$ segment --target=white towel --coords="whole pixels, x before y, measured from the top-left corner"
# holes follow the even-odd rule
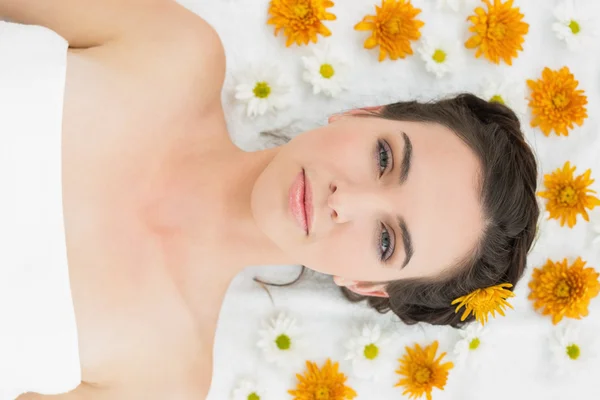
[[[62,205],[61,150],[62,115],[68,43],[56,33],[43,27],[22,25],[0,21],[0,400],[13,399],[23,393],[59,394],[72,390],[80,384],[81,376],[76,324],[69,280]]]

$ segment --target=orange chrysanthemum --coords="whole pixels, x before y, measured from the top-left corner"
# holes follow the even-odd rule
[[[558,168],[554,173],[544,175],[544,184],[547,190],[543,192],[538,193],[539,196],[548,200],[546,204],[546,209],[550,214],[549,218],[559,220],[562,227],[566,222],[571,229],[576,223],[578,214],[582,215],[585,221],[589,221],[589,216],[586,209],[592,209],[600,205],[600,200],[592,194],[597,192],[587,187],[595,181],[590,179],[591,171],[589,168],[584,174],[573,178],[573,173],[577,167],[571,167],[570,162],[566,162],[562,169]]]
[[[451,305],[458,303],[455,312],[459,311],[461,307],[465,306],[465,310],[460,321],[464,321],[472,312],[476,319],[483,325],[487,322],[489,312],[494,318],[496,311],[504,317],[504,310],[506,306],[513,308],[505,299],[515,296],[513,292],[506,289],[514,286],[509,283],[503,283],[501,284],[475,290],[466,296],[462,296],[452,301]]]
[[[371,49],[379,45],[379,61],[381,62],[388,56],[393,60],[400,58],[404,58],[408,55],[412,55],[413,51],[411,45],[411,41],[419,39],[421,35],[419,30],[424,24],[423,22],[414,18],[422,11],[420,9],[413,7],[409,0],[382,0],[381,7],[375,6],[376,10],[376,15],[368,15],[364,17],[362,21],[355,25],[354,29],[361,31],[372,31],[371,36],[365,41],[364,46],[367,49]]]
[[[475,33],[465,43],[465,47],[472,49],[477,49],[475,56],[478,58],[482,55],[489,60],[497,64],[503,59],[508,65],[512,65],[512,58],[517,56],[517,50],[523,50],[522,45],[524,41],[524,35],[528,33],[529,25],[525,22],[521,21],[524,15],[520,13],[518,7],[513,7],[513,0],[509,0],[502,4],[500,0],[494,0],[493,6],[489,0],[482,0],[487,6],[487,13],[482,7],[478,7],[473,11],[476,13],[467,19],[474,25],[469,28],[469,31]]]
[[[577,90],[578,82],[567,67],[562,67],[559,71],[554,71],[546,67],[543,72],[541,80],[527,80],[528,85],[532,92],[529,101],[533,116],[531,127],[539,127],[545,135],[549,136],[553,129],[557,135],[569,136],[568,129],[573,129],[576,122],[580,127],[587,116],[586,104],[587,100],[583,90]]]
[[[454,367],[452,362],[440,363],[446,353],[441,353],[439,357],[436,359],[438,344],[437,340],[422,349],[417,343],[413,348],[405,347],[406,353],[400,361],[400,369],[395,372],[404,377],[394,386],[405,386],[404,394],[409,394],[409,398],[415,398],[423,396],[425,394],[428,400],[432,400],[431,391],[436,387],[443,390],[447,380],[449,370]]]
[[[588,315],[588,306],[591,299],[599,294],[600,290],[599,273],[590,267],[584,267],[586,263],[579,258],[569,268],[567,258],[560,262],[554,262],[549,259],[542,268],[535,268],[529,286],[531,292],[527,298],[534,301],[534,309],[542,311],[542,315],[551,315],[553,324],[557,324],[564,317],[578,319]]]
[[[326,9],[335,5],[331,0],[271,0],[269,8],[269,13],[272,17],[266,22],[275,26],[276,37],[281,29],[287,37],[286,47],[288,47],[294,43],[298,45],[307,45],[311,41],[317,44],[317,35],[330,36],[332,32],[321,22],[324,20],[335,20],[337,16],[326,11]]]
[[[306,363],[307,369],[304,376],[297,374],[298,383],[295,390],[289,390],[288,393],[294,396],[294,400],[313,400],[317,399],[340,400],[349,400],[354,399],[357,395],[353,389],[345,385],[347,378],[344,374],[338,372],[338,363],[333,363],[328,359],[321,369],[315,363],[308,361]]]

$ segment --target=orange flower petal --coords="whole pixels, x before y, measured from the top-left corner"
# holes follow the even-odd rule
[[[556,262],[548,260],[542,268],[535,268],[531,280],[528,285],[531,290],[528,298],[534,302],[534,308],[544,315],[551,315],[553,324],[559,323],[564,318],[580,319],[588,315],[588,307],[590,300],[600,293],[600,283],[599,279],[600,274],[590,267],[585,267],[585,262],[580,257],[569,267],[567,259]]]
[[[437,388],[443,390],[447,381],[449,371],[454,365],[450,362],[440,364],[446,353],[441,353],[436,359],[436,355],[438,348],[438,341],[434,342],[423,348],[417,344],[412,347],[405,347],[406,352],[400,361],[400,368],[395,372],[401,375],[401,379],[396,383],[395,387],[402,386],[404,387],[403,395],[409,394],[409,398],[425,396],[430,399],[433,388]]]
[[[362,21],[355,25],[355,30],[368,30],[372,31],[372,35],[365,41],[364,48],[371,49],[378,45],[380,49],[378,58],[380,62],[384,60],[388,57],[393,60],[400,58],[404,58],[407,54],[413,54],[411,45],[411,41],[417,40],[421,35],[419,30],[425,23],[414,18],[422,11],[420,9],[413,7],[409,0],[382,0],[381,6],[375,6],[376,11],[376,15],[368,15],[364,17]]]
[[[267,24],[274,25],[276,37],[281,29],[287,37],[286,46],[290,46],[294,43],[298,45],[306,45],[310,42],[317,43],[317,35],[329,36],[331,34],[328,28],[323,25],[322,21],[331,20],[335,20],[337,16],[325,10],[335,4],[331,1],[327,0],[271,0],[268,12],[272,17],[268,19]]]
[[[514,8],[512,0],[502,3],[498,0],[495,0],[493,5],[488,0],[483,0],[487,7],[487,11],[481,7],[477,7],[474,11],[475,15],[471,15],[467,19],[472,25],[468,30],[475,34],[465,42],[465,47],[472,49],[477,48],[475,57],[479,57],[482,55],[489,60],[497,64],[502,60],[509,65],[512,65],[512,59],[518,56],[517,51],[522,51],[523,36],[528,33],[529,25],[522,21],[524,15],[519,12],[519,8]]]

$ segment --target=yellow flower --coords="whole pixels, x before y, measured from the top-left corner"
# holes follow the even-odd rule
[[[306,363],[307,369],[304,376],[297,374],[298,383],[295,390],[289,390],[288,393],[294,396],[294,400],[317,400],[321,399],[328,400],[347,400],[354,399],[357,395],[353,389],[344,385],[347,378],[344,374],[338,372],[338,362],[333,363],[328,359],[321,370],[315,363],[308,361]]]
[[[599,294],[600,290],[599,273],[590,267],[583,268],[586,263],[578,258],[569,268],[567,258],[560,262],[554,262],[549,259],[542,268],[534,268],[532,280],[528,283],[531,291],[528,298],[534,301],[534,308],[542,311],[542,315],[551,315],[553,324],[557,324],[564,317],[579,319],[588,315],[588,306],[591,299]]]
[[[298,45],[307,45],[311,41],[317,44],[317,33],[326,36],[330,36],[332,32],[321,22],[324,20],[335,20],[337,16],[326,11],[326,9],[335,5],[331,0],[271,0],[269,8],[269,13],[272,17],[266,22],[275,26],[276,37],[281,29],[287,37],[286,47],[294,43]]]
[[[533,116],[531,127],[539,127],[545,135],[549,136],[553,129],[558,136],[563,135],[568,136],[568,129],[573,129],[575,123],[581,126],[587,115],[586,105],[587,99],[583,90],[576,90],[578,84],[568,67],[562,67],[559,71],[554,71],[546,67],[543,72],[541,80],[527,80],[528,85],[532,92],[529,101]]]
[[[413,7],[409,0],[382,0],[381,7],[375,6],[376,10],[376,15],[368,15],[364,17],[362,21],[355,25],[354,29],[361,31],[372,31],[371,36],[365,41],[364,46],[367,50],[379,45],[379,61],[381,62],[388,56],[393,60],[400,58],[405,58],[407,54],[412,56],[413,52],[410,41],[419,39],[421,35],[419,30],[424,24],[423,22],[414,18],[422,11],[420,9]]]
[[[456,308],[455,312],[458,312],[461,307],[466,306],[460,321],[464,321],[472,312],[477,320],[483,325],[488,321],[488,315],[491,311],[493,318],[496,311],[504,317],[504,307],[514,308],[505,299],[515,296],[512,291],[505,289],[513,286],[509,283],[503,283],[482,289],[477,289],[465,296],[460,297],[452,301],[451,305],[460,303]]]
[[[454,366],[452,362],[448,362],[440,364],[441,359],[447,354],[444,352],[436,359],[436,355],[438,344],[437,340],[432,343],[423,349],[417,343],[413,348],[405,347],[406,353],[400,361],[400,369],[395,372],[404,377],[394,386],[404,386],[405,388],[403,395],[408,393],[410,398],[415,398],[420,397],[426,394],[427,399],[432,400],[431,392],[434,387],[443,390],[447,380],[449,370]]]
[[[512,65],[512,58],[517,56],[517,50],[523,50],[521,45],[524,41],[523,36],[528,33],[529,25],[525,22],[521,21],[524,15],[520,13],[518,7],[513,8],[513,0],[502,3],[498,0],[494,0],[493,6],[490,0],[482,0],[488,7],[487,13],[482,7],[478,7],[473,11],[476,13],[467,19],[474,25],[469,27],[469,31],[475,33],[465,43],[465,47],[471,49],[477,48],[475,56],[478,58],[483,54],[485,58],[497,64],[503,59],[508,65]]]
[[[544,192],[538,192],[539,196],[548,200],[546,204],[546,209],[550,214],[549,218],[559,220],[562,227],[566,222],[571,229],[576,223],[578,213],[583,215],[584,220],[589,221],[589,216],[586,208],[591,210],[600,204],[600,200],[590,193],[597,193],[587,187],[595,181],[590,178],[591,170],[589,169],[582,175],[577,176],[574,180],[573,173],[577,167],[570,167],[570,162],[566,162],[562,169],[558,168],[553,174],[545,174],[544,179],[544,184],[547,190]]]

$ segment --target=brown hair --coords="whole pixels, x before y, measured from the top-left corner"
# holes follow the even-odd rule
[[[442,124],[452,130],[476,154],[481,164],[481,201],[486,222],[484,230],[476,247],[459,262],[447,269],[445,273],[435,278],[418,278],[404,279],[388,282],[386,288],[389,298],[362,296],[342,286],[341,291],[352,302],[367,301],[369,305],[381,313],[392,311],[406,324],[421,322],[458,327],[474,319],[473,314],[461,321],[462,310],[457,314],[451,303],[454,299],[469,294],[474,290],[502,283],[516,284],[525,271],[527,255],[534,240],[540,210],[536,198],[537,170],[536,159],[520,128],[520,123],[514,112],[504,105],[496,102],[488,102],[472,94],[464,93],[452,98],[424,103],[413,101],[389,104],[377,111],[367,111],[358,117],[376,117],[391,120]],[[300,276],[290,284],[278,284],[273,286],[286,286],[299,280],[305,270],[303,267]],[[256,278],[259,283],[273,285]]]
[[[462,310],[458,314],[450,303],[456,298],[470,293],[474,290],[506,282],[515,285],[525,271],[527,254],[534,240],[540,210],[536,198],[537,170],[536,159],[521,130],[519,120],[513,111],[504,105],[496,102],[488,102],[472,94],[461,94],[453,98],[427,103],[414,101],[393,103],[383,107],[380,111],[362,114],[368,117],[377,117],[390,120],[437,123],[446,126],[461,138],[477,156],[481,164],[481,199],[486,222],[484,231],[476,248],[446,274],[435,278],[418,278],[397,280],[388,283],[386,288],[389,298],[367,297],[359,295],[346,288],[341,288],[346,297],[353,302],[366,300],[377,311],[384,313],[391,310],[407,324],[413,324],[421,321],[439,325],[449,325],[457,327],[474,319],[473,314],[461,323]]]

